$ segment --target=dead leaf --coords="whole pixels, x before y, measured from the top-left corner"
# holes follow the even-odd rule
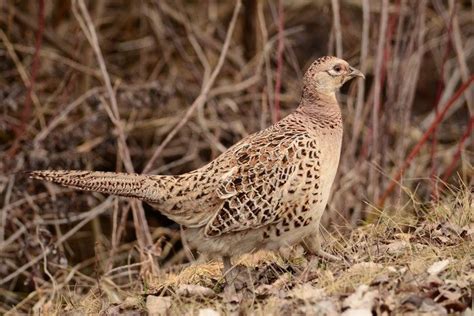
[[[445,298],[449,300],[454,301],[459,300],[462,296],[462,294],[458,292],[449,291],[449,290],[440,289],[440,295],[441,295]]]
[[[314,302],[319,301],[326,297],[326,295],[324,289],[318,288],[315,287],[307,283],[300,285],[296,287],[289,293],[288,297],[290,297],[301,300],[307,302]]]
[[[378,290],[370,290],[369,285],[362,284],[357,288],[355,292],[346,298],[343,302],[343,307],[348,309],[341,314],[344,315],[359,316],[372,315],[372,310],[374,306],[375,300],[378,296]]]
[[[125,309],[120,305],[112,305],[108,307],[99,315],[110,316],[118,316],[122,315],[133,316],[139,316],[143,314],[143,312],[139,309],[138,308],[134,309]]]
[[[210,288],[198,285],[190,284],[181,284],[178,288],[176,292],[179,296],[187,297],[191,297],[195,296],[211,298],[215,297],[215,292],[211,289]]]
[[[431,275],[438,275],[438,274],[446,269],[450,262],[449,258],[444,260],[438,261],[432,264],[427,270],[427,272]]]
[[[271,294],[275,295],[291,281],[291,275],[288,273],[284,273],[272,284],[260,284],[255,290],[255,294],[256,294],[261,297],[264,297]]]
[[[167,312],[171,306],[171,297],[161,297],[150,295],[146,297],[146,307],[150,316],[155,316],[166,315]]]
[[[350,309],[345,311],[340,315],[345,316],[372,316],[372,312],[370,309],[366,308],[358,308],[356,309]]]
[[[389,282],[390,280],[389,274],[388,273],[384,273],[377,276],[372,280],[370,284],[371,286],[376,285],[384,284]]]
[[[448,314],[446,309],[438,304],[435,303],[432,299],[426,298],[422,301],[422,302],[418,310],[418,312],[422,313],[426,313],[430,315],[446,315]]]
[[[321,301],[316,304],[301,304],[298,309],[298,313],[294,313],[296,314],[311,315],[332,316],[339,315],[338,309],[335,302],[330,300],[323,300],[325,301]]]
[[[400,241],[395,241],[389,244],[384,247],[381,248],[384,249],[385,249],[388,254],[395,255],[399,255],[405,252],[405,250],[409,249],[410,247],[410,243],[404,240],[398,240]]]
[[[363,273],[367,273],[367,274],[371,273],[375,273],[384,267],[383,266],[383,265],[378,263],[372,262],[361,262],[353,265],[349,270],[350,273],[358,273],[356,274]]]
[[[399,239],[407,242],[411,240],[413,237],[413,235],[408,233],[398,233],[394,234],[394,238],[395,237]]]
[[[134,296],[127,296],[121,304],[120,304],[122,308],[134,308],[138,307],[142,304],[142,300],[140,297]]]
[[[422,286],[423,287],[427,289],[434,288],[436,288],[444,284],[443,280],[438,277],[439,276],[434,275],[430,275],[426,278],[427,279],[423,281]]]
[[[220,313],[210,308],[203,308],[205,309],[200,309],[198,313],[198,316],[220,316]]]
[[[402,300],[401,304],[408,310],[411,311],[418,309],[421,305],[423,301],[424,298],[422,296],[414,294],[410,294]]]
[[[128,296],[130,297],[126,297],[124,301],[120,304],[116,305],[112,304],[106,308],[106,309],[103,314],[106,316],[116,316],[125,314],[130,316],[137,315],[141,315],[141,308],[142,300],[140,297],[134,296]]]

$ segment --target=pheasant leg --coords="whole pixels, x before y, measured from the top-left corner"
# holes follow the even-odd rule
[[[226,284],[224,290],[224,295],[228,297],[230,297],[235,294],[236,294],[236,291],[234,282],[236,277],[235,272],[235,271],[231,262],[231,258],[228,256],[223,256],[223,266],[224,264],[223,273],[224,277],[225,275]]]
[[[341,258],[338,257],[328,253],[323,250],[322,251],[321,241],[321,237],[318,229],[317,228],[317,232],[311,235],[304,239],[303,243],[302,243],[305,250],[311,254],[333,261],[341,261]]]

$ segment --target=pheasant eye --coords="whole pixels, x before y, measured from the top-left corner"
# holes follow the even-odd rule
[[[334,71],[339,72],[343,69],[342,68],[340,65],[336,65],[333,67]]]

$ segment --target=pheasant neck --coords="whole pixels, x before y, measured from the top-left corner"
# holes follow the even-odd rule
[[[341,111],[336,98],[335,93],[327,94],[320,93],[313,91],[308,91],[308,89],[304,89],[302,99],[298,111],[308,116],[318,120],[334,124],[338,126],[342,127],[342,120]]]

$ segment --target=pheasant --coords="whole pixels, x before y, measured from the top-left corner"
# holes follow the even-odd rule
[[[208,164],[194,171],[180,175],[148,175],[86,171],[32,171],[29,177],[49,181],[72,188],[140,199],[176,222],[182,225],[189,244],[202,253],[223,257],[224,274],[232,268],[231,257],[263,249],[275,250],[283,246],[303,242],[308,252],[330,259],[337,258],[322,250],[319,229],[320,220],[327,203],[339,162],[343,131],[342,117],[335,93],[345,83],[355,77],[365,77],[362,73],[337,57],[325,56],[314,61],[304,75],[301,101],[297,109],[292,113],[273,125],[241,140]]]

